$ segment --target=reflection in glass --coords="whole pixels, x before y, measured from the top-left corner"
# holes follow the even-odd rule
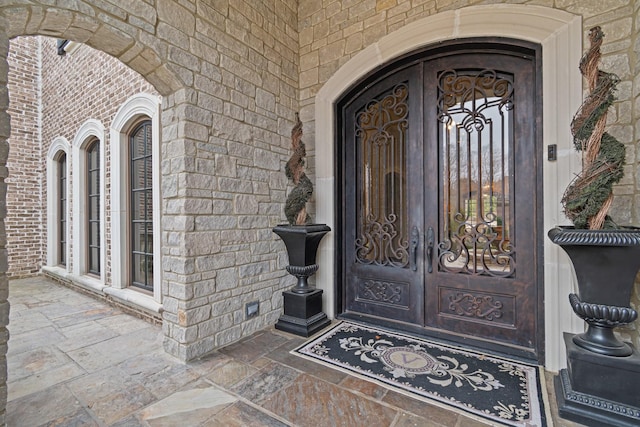
[[[355,132],[358,157],[358,188],[356,252],[356,258],[359,263],[404,267],[408,266],[408,243],[407,221],[408,223],[406,180],[406,144],[408,124],[408,88],[406,84],[400,84],[370,102],[356,114],[356,127]]]
[[[151,166],[152,148],[151,121],[147,120],[136,127],[129,140],[130,168],[130,209],[131,279],[133,285],[148,290],[153,290],[153,240],[152,223],[153,219],[152,204],[152,170]]]
[[[58,204],[58,240],[59,244],[58,251],[58,261],[60,265],[66,266],[67,234],[67,158],[65,153],[62,153],[58,159],[58,193],[59,197]]]
[[[443,204],[442,239],[439,245],[439,266],[442,271],[478,275],[487,275],[509,277],[515,273],[515,252],[511,237],[513,217],[510,197],[513,186],[513,92],[512,77],[489,70],[460,72],[449,69],[440,75],[438,104],[439,140],[443,158],[443,173],[442,188]]]
[[[87,172],[87,199],[88,203],[87,218],[87,229],[89,230],[87,242],[88,248],[87,252],[88,260],[88,271],[93,274],[100,275],[101,266],[100,265],[100,173],[100,167],[99,154],[100,142],[95,139],[88,147],[86,152],[88,169]]]

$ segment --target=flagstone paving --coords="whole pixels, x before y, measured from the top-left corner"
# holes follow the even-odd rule
[[[9,299],[11,306],[8,360],[8,390],[7,421],[9,426],[104,426],[137,427],[210,426],[217,427],[274,426],[306,426],[479,427],[487,424],[406,396],[377,385],[290,354],[290,350],[303,343],[304,339],[269,328],[193,362],[182,363],[162,351],[162,328],[127,314],[118,309],[42,277],[10,281]],[[558,418],[552,394],[550,398],[555,427],[576,427],[580,425]],[[548,375],[547,382],[549,387],[552,376]]]

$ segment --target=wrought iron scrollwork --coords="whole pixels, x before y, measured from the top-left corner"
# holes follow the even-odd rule
[[[499,277],[511,277],[515,271],[515,263],[513,247],[509,241],[499,238],[497,233],[485,222],[474,225],[462,223],[456,233],[451,233],[448,238],[438,243],[439,265],[443,271],[476,275],[489,275]]]
[[[445,123],[452,121],[452,113],[463,114],[465,119],[460,124],[468,131],[482,131],[487,121],[487,116],[483,113],[494,106],[499,109],[509,110],[513,109],[513,84],[508,80],[501,78],[495,70],[485,69],[476,74],[469,75],[465,74],[461,75],[455,70],[447,70],[440,75],[439,82],[440,95],[438,101],[438,121]]]
[[[475,295],[468,293],[459,292],[449,297],[449,309],[457,314],[491,321],[502,317],[503,313],[502,314],[503,303],[500,301],[494,301],[493,296],[485,295]]]
[[[510,205],[513,188],[513,116],[510,112],[514,107],[512,78],[495,70],[485,69],[481,70],[445,70],[439,76],[438,114],[437,119],[441,124],[439,135],[443,158],[443,188],[444,202],[441,241],[437,244],[438,268],[444,272],[503,277],[514,277],[516,272],[515,249],[512,239],[513,209]]]
[[[361,283],[360,288],[360,296],[365,299],[392,304],[397,304],[401,302],[402,298],[403,288],[395,284],[387,282],[371,280],[368,280]]]
[[[409,124],[408,119],[408,87],[406,83],[401,83],[368,104],[356,114],[356,124],[355,133],[358,146],[360,184],[359,195],[357,234],[355,241],[356,260],[360,263],[406,268],[409,264],[409,240],[407,228],[406,192],[406,135]]]

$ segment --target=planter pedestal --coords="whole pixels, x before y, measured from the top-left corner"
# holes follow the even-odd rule
[[[322,297],[323,291],[315,288],[312,292],[302,294],[291,291],[283,291],[284,303],[284,313],[279,319],[274,328],[301,336],[308,337],[314,334],[329,325],[330,321],[327,316],[322,310]]]
[[[322,239],[331,229],[325,224],[299,225],[277,225],[273,230],[285,243],[289,259],[289,264],[286,268],[289,273],[297,278],[297,284],[288,291],[283,292],[284,304],[284,313],[279,319],[275,326],[277,329],[305,337],[309,337],[330,324],[330,320],[322,310],[322,290],[316,289],[308,284],[308,277],[314,274],[318,269],[316,262],[317,249]]]
[[[614,328],[634,321],[638,314],[629,304],[635,278],[640,266],[640,229],[604,230],[580,230],[564,227],[550,230],[548,234],[552,241],[562,247],[571,259],[577,277],[578,293],[569,295],[570,305],[574,312],[588,324],[587,331],[581,334],[564,334],[568,368],[562,370],[555,380],[556,397],[560,416],[591,426],[608,426],[625,427],[638,426],[640,418],[640,396],[637,391],[640,380],[640,353],[629,343],[620,342],[614,333]]]
[[[634,347],[631,356],[621,357],[614,357],[586,351],[575,343],[573,334],[565,333],[564,338],[566,347],[568,368],[562,369],[555,379],[555,391],[560,416],[590,426],[622,426],[627,427],[638,426],[640,418],[640,394],[637,389],[640,382],[640,354]]]

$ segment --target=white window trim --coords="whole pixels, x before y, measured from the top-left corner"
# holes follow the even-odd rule
[[[106,251],[105,220],[106,193],[105,182],[106,173],[105,166],[105,128],[99,120],[89,119],[81,125],[77,132],[72,146],[73,168],[73,234],[73,274],[78,277],[85,276],[87,281],[96,281],[95,275],[88,275],[88,268],[86,259],[84,255],[88,237],[86,224],[86,205],[87,183],[86,178],[88,165],[87,164],[86,150],[90,142],[97,138],[99,142],[100,170],[100,211],[99,215],[100,223],[100,275],[99,284],[105,284]]]
[[[67,170],[67,194],[65,211],[69,212],[70,193],[70,176],[69,172],[72,161],[72,156],[70,152],[70,144],[66,138],[58,136],[52,142],[47,154],[47,261],[46,259],[47,266],[63,275],[67,274],[72,261],[69,255],[70,234],[69,219],[67,216],[66,239],[66,255],[65,253],[66,266],[59,265],[59,249],[58,234],[59,212],[58,208],[59,198],[58,159],[59,153],[64,152],[66,156]]]
[[[126,249],[129,245],[127,239],[128,220],[127,209],[129,193],[127,178],[128,174],[128,133],[131,129],[133,123],[144,116],[152,120],[152,180],[153,225],[154,231],[153,235],[154,269],[153,298],[156,303],[161,304],[161,282],[162,278],[161,255],[161,214],[160,173],[161,142],[160,135],[160,97],[143,93],[130,97],[119,109],[112,122],[110,132],[111,174],[111,262],[112,284],[114,296],[124,299],[123,292],[117,290],[136,292],[127,297],[138,302],[143,294],[128,288],[129,255]]]

